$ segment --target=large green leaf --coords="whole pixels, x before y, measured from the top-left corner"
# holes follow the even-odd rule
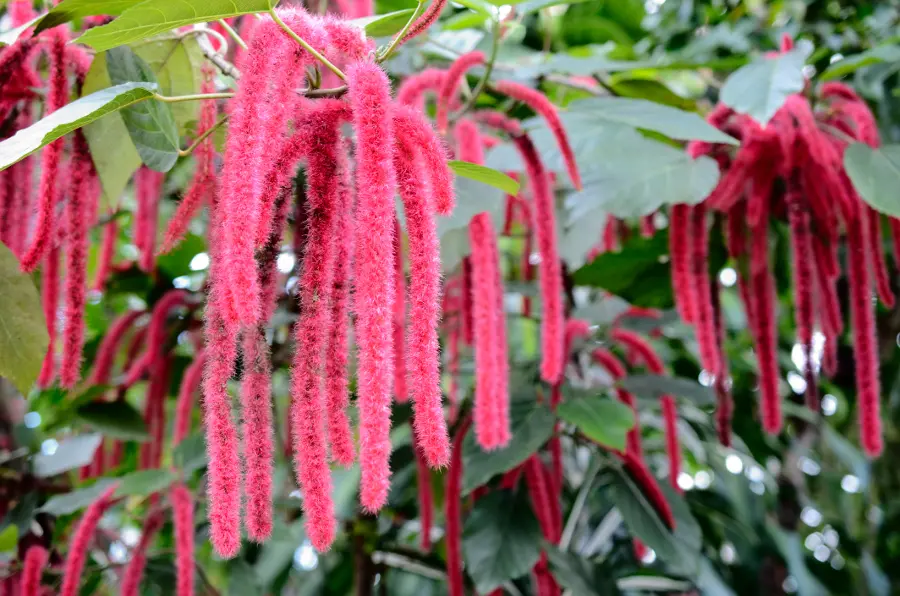
[[[440,240],[442,268],[446,271],[451,271],[469,252],[468,225],[474,215],[487,210],[491,215],[495,230],[499,230],[501,226],[505,203],[503,192],[493,186],[465,177],[456,176],[454,181],[457,204],[451,216],[438,218],[437,227]]]
[[[643,99],[632,99],[617,97],[595,97],[572,102],[562,116],[566,129],[570,135],[578,135],[589,134],[589,130],[601,122],[615,123],[658,132],[673,139],[686,140],[697,140],[737,145],[737,140],[715,128],[694,112],[689,112]]]
[[[76,410],[76,417],[87,423],[106,436],[126,440],[146,441],[149,437],[143,416],[126,401],[117,400],[108,402],[104,401],[96,401],[83,405]]]
[[[624,450],[628,431],[634,426],[634,415],[630,407],[620,402],[600,396],[582,397],[565,401],[558,406],[557,412],[560,418],[577,427],[583,434],[600,444],[618,450]]]
[[[49,11],[36,28],[35,33],[57,26],[70,21],[80,19],[87,16],[102,15],[116,16],[144,0],[64,0]]]
[[[831,64],[819,75],[818,79],[822,81],[836,79],[852,73],[861,68],[871,65],[886,62],[895,63],[900,62],[900,46],[894,45],[882,45],[870,49],[855,55],[846,57]]]
[[[173,451],[173,459],[175,466],[181,469],[185,475],[204,467],[207,463],[207,456],[205,444],[205,437],[203,432],[196,432],[183,440],[177,445]]]
[[[106,25],[89,30],[77,40],[99,51],[106,50],[191,24],[209,22],[240,15],[268,11],[271,0],[182,0],[175,2],[171,0],[147,0],[124,11],[116,20]]]
[[[348,22],[363,29],[370,37],[385,37],[390,36],[402,30],[404,26],[416,9],[404,9],[384,14],[376,15],[355,19]]]
[[[30,276],[20,272],[18,260],[6,245],[0,244],[0,333],[0,374],[10,380],[23,395],[27,395],[40,372],[42,362],[49,344],[47,328],[38,293]]]
[[[478,593],[487,594],[507,581],[520,577],[528,573],[539,558],[542,547],[541,531],[525,492],[495,491],[478,500],[475,506],[466,519],[463,538],[463,553],[467,573],[474,581]]]
[[[799,46],[795,49],[775,57],[762,57],[740,68],[727,79],[720,92],[720,101],[740,113],[746,114],[763,125],[767,123],[783,105],[788,96],[803,91],[806,80],[802,70],[809,52],[809,47]]]
[[[152,97],[157,88],[155,84],[141,82],[128,82],[83,97],[70,103],[30,126],[20,130],[12,137],[0,142],[0,170],[5,169],[46,145],[68,133],[97,120],[103,116]]]
[[[115,497],[136,496],[140,496],[144,497],[164,490],[177,480],[176,474],[168,469],[149,469],[132,472],[118,479],[119,483],[115,492]]]
[[[545,550],[551,567],[557,580],[561,586],[571,592],[572,596],[612,596],[619,593],[614,584],[607,570],[573,553],[562,551],[554,545],[546,545]]]
[[[886,145],[877,150],[862,143],[854,143],[845,150],[844,163],[847,173],[860,196],[877,211],[895,217],[900,217],[900,197],[896,191],[900,186],[900,145]]]
[[[625,389],[636,396],[653,399],[657,399],[665,395],[671,395],[685,398],[700,406],[706,406],[714,404],[716,400],[715,396],[710,389],[691,379],[661,375],[645,374],[635,374],[622,379],[619,384]]]
[[[493,476],[507,471],[521,464],[539,449],[551,436],[554,424],[554,416],[546,405],[538,404],[532,393],[531,399],[514,399],[510,405],[510,415],[512,430],[512,437],[506,448],[484,453],[475,441],[474,432],[468,433],[463,445],[464,461],[463,493],[466,494],[490,480]]]
[[[153,100],[123,108],[121,117],[143,163],[153,170],[163,172],[169,171],[178,159],[179,145],[179,136],[171,106],[167,103]],[[107,71],[111,82],[117,84],[128,81],[137,81],[151,83],[158,87],[155,75],[147,63],[142,59],[129,47],[117,47],[106,52]]]
[[[108,478],[101,478],[91,486],[51,497],[39,510],[55,516],[67,515],[75,512],[88,506],[96,500],[115,480]]]
[[[506,174],[485,166],[468,162],[456,160],[452,160],[447,163],[456,175],[471,179],[497,188],[508,194],[513,195],[517,194],[520,186],[518,182]]]
[[[40,453],[34,456],[33,461],[34,475],[41,478],[53,476],[67,471],[85,466],[93,461],[95,452],[102,440],[102,436],[98,434],[87,434],[68,438],[59,442],[55,451],[51,454]]]

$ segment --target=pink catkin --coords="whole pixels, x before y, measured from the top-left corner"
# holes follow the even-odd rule
[[[151,272],[155,267],[156,239],[158,222],[159,206],[164,178],[164,174],[142,167],[136,172],[134,180],[137,205],[134,228],[134,241],[139,251],[138,266],[143,272]]]
[[[177,400],[175,423],[173,429],[173,443],[177,445],[189,435],[191,427],[191,417],[195,395],[199,389],[202,381],[202,376],[207,354],[205,350],[201,350],[194,358],[190,365],[184,370]]]
[[[423,552],[427,552],[431,550],[431,535],[433,512],[433,502],[431,486],[431,476],[427,461],[420,449],[415,448],[417,479],[417,492],[420,518],[421,523],[420,540],[420,547]]]
[[[22,596],[40,596],[41,592],[41,578],[43,571],[47,565],[49,558],[49,553],[46,549],[39,545],[32,545],[26,552],[23,564],[20,589],[18,593]]]
[[[28,272],[34,270],[51,247],[53,234],[55,229],[57,190],[60,162],[65,141],[61,138],[54,141],[45,147],[41,155],[41,174],[38,192],[38,211],[34,226],[34,232],[31,242],[21,257],[21,270]],[[46,105],[45,116],[63,107],[67,103],[69,90],[65,69],[65,56],[67,37],[62,28],[49,32],[49,85]]]
[[[543,93],[515,82],[509,81],[500,81],[494,84],[498,92],[524,103],[531,108],[545,119],[560,149],[570,178],[576,189],[580,190],[583,186],[574,154],[556,108]]]
[[[397,119],[398,126],[402,126],[402,133],[397,132],[411,148],[415,147],[418,157],[422,162],[421,172],[426,178],[431,195],[432,209],[441,215],[450,215],[455,207],[454,176],[447,163],[448,159],[448,150],[427,120],[419,114],[407,109],[396,109],[399,115]]]
[[[510,438],[508,380],[501,377],[508,372],[501,362],[501,357],[505,365],[506,354],[505,337],[500,338],[501,325],[505,333],[505,318],[501,307],[502,293],[496,240],[490,216],[486,211],[473,217],[469,225],[469,234],[472,251],[473,332],[475,347],[475,362],[476,374],[474,418],[476,437],[480,446],[487,451],[505,446]]]
[[[107,282],[114,262],[115,256],[116,242],[118,235],[119,228],[117,219],[113,217],[104,227],[100,250],[94,280],[92,286],[93,290],[102,292],[105,288]]]
[[[562,299],[562,274],[557,246],[555,206],[549,179],[535,147],[529,138],[524,135],[515,138],[516,145],[524,160],[533,195],[533,220],[540,257],[539,272],[542,307],[541,327],[542,333],[542,349],[541,376],[546,382],[555,383],[561,378],[563,367],[564,317]]]
[[[215,191],[215,149],[213,135],[209,135],[194,151],[195,160],[197,165],[191,182],[175,213],[169,222],[165,233],[161,252],[168,252],[178,244],[184,236],[193,217],[203,204]],[[217,106],[215,101],[204,101],[201,106],[198,127],[198,136],[214,127],[216,123]],[[213,72],[208,68],[204,68],[204,81],[201,87],[201,93],[211,93],[215,91]]]
[[[148,371],[152,372],[157,363],[162,357],[166,342],[167,322],[170,311],[178,306],[185,304],[190,295],[186,290],[174,289],[165,293],[155,304],[148,327],[147,348],[144,354],[131,365],[127,372],[124,384],[130,387],[135,383]]]
[[[268,539],[272,529],[272,465],[274,453],[271,394],[271,367],[267,344],[263,330],[245,329],[243,340],[243,373],[241,394],[243,454],[245,463],[244,490],[246,497],[246,515],[245,524],[250,538],[258,543]]]
[[[692,253],[690,249],[690,218],[691,208],[687,205],[678,204],[672,206],[670,210],[669,241],[672,266],[672,282],[676,306],[683,321],[691,324],[694,320],[694,309],[693,300],[694,294],[691,290],[690,279]]]
[[[111,376],[111,372],[118,349],[125,334],[133,325],[138,318],[143,315],[143,311],[133,310],[124,314],[114,321],[101,342],[94,359],[94,369],[90,380],[92,384],[97,385],[107,384]]]
[[[462,280],[461,287],[462,292],[460,313],[462,337],[466,345],[473,345],[474,337],[473,313],[474,307],[473,303],[472,282],[472,264],[471,257],[468,256],[463,259],[461,267],[461,276]]]
[[[44,389],[52,384],[56,373],[55,368],[55,349],[57,333],[57,313],[59,297],[59,270],[60,250],[58,244],[54,244],[44,258],[41,274],[42,281],[41,292],[42,308],[47,325],[49,343],[37,381],[37,386]]]
[[[84,314],[87,286],[88,230],[89,222],[87,216],[91,201],[96,200],[96,196],[91,196],[89,177],[93,175],[93,168],[86,142],[80,133],[76,133],[74,141],[75,150],[72,160],[72,175],[66,208],[67,229],[66,250],[65,317],[62,357],[60,369],[60,384],[66,388],[73,388],[80,379],[80,372],[84,339]]]
[[[194,509],[193,500],[191,494],[183,483],[179,482],[172,486],[169,497],[173,511],[176,577],[176,596],[193,596],[194,592]]]
[[[707,371],[714,376],[719,375],[721,364],[717,344],[711,297],[708,251],[709,232],[706,220],[706,209],[702,204],[692,207],[690,217],[691,266],[690,286],[692,293],[693,316],[702,364]]]
[[[803,374],[807,382],[806,393],[806,403],[814,412],[819,410],[816,374],[812,363],[813,341],[813,329],[815,318],[813,295],[813,276],[812,259],[814,259],[810,215],[798,192],[790,189],[787,195],[788,222],[790,227],[793,262],[794,305],[797,339],[804,355]]]
[[[113,498],[117,485],[113,484],[104,491],[85,511],[81,519],[78,523],[69,542],[68,553],[64,566],[62,586],[59,592],[60,596],[77,596],[85,562],[90,549],[90,544],[99,521],[113,503]]]
[[[404,270],[403,251],[403,240],[399,222],[395,221],[394,247],[395,285],[394,318],[394,395],[398,403],[406,403],[409,398],[406,385],[406,359],[404,339],[404,334],[406,327],[406,275]]]
[[[122,580],[120,594],[122,596],[138,596],[140,586],[147,560],[147,550],[155,537],[156,533],[162,528],[163,518],[161,511],[155,511],[150,513],[141,528],[141,538],[133,551]]]
[[[535,514],[541,527],[544,538],[552,544],[558,543],[562,528],[555,514],[553,502],[554,496],[550,489],[547,472],[539,457],[535,453],[524,463],[524,470],[529,494]]]
[[[616,391],[618,399],[632,409],[635,423],[633,428],[628,431],[626,438],[626,454],[630,454],[639,459],[643,457],[641,441],[641,433],[639,419],[634,395],[619,387]],[[627,373],[625,366],[613,353],[604,348],[598,348],[591,353],[594,361],[604,368],[613,379],[617,380],[625,377]]]
[[[426,92],[438,92],[442,85],[444,80],[446,71],[434,68],[428,68],[420,72],[405,78],[398,88],[396,95],[397,103],[409,106],[420,111],[424,109],[424,96]]]
[[[354,250],[352,229],[353,199],[350,169],[345,161],[342,165],[340,190],[338,196],[339,202],[336,206],[335,241],[335,261],[331,302],[330,330],[327,335],[330,339],[326,348],[326,392],[328,432],[332,458],[344,467],[351,466],[355,458],[355,451],[352,432],[347,415],[349,401],[348,356],[349,352],[348,337],[349,330],[350,276]]]
[[[457,121],[454,127],[453,132],[456,143],[456,156],[459,160],[480,165],[485,164],[485,153],[481,135],[475,123],[471,120],[463,118]]]
[[[763,428],[772,435],[778,433],[782,425],[782,419],[780,399],[778,388],[779,376],[777,357],[777,334],[775,317],[774,282],[768,261],[768,246],[767,217],[760,225],[751,229],[751,268],[752,272],[751,287],[751,299],[755,322],[754,339],[760,371],[759,376]]]
[[[462,529],[461,509],[462,501],[463,457],[463,447],[465,436],[471,423],[470,418],[465,418],[460,424],[453,441],[451,459],[447,479],[445,502],[446,534],[446,553],[448,584],[448,589],[450,596],[464,596],[464,584],[461,547]]]
[[[677,491],[681,492],[677,480],[681,470],[681,453],[678,439],[677,422],[677,413],[675,401],[671,396],[665,395],[661,399],[663,418],[664,422],[666,445],[666,449],[669,465],[669,481],[672,487]]]
[[[476,50],[462,55],[453,62],[446,73],[438,97],[436,119],[438,131],[444,134],[448,128],[449,112],[451,103],[456,96],[461,80],[469,69],[485,63],[484,53]]]
[[[406,131],[421,126],[421,116],[415,112],[398,110],[395,125],[394,159],[399,193],[403,202],[409,238],[410,284],[410,305],[408,337],[406,341],[408,386],[412,393],[415,410],[414,426],[417,440],[431,468],[447,466],[450,455],[449,439],[442,409],[442,397],[440,380],[438,327],[440,316],[440,252],[433,205],[428,193],[427,161],[415,159],[414,145],[404,140],[416,137]]]
[[[342,146],[339,129],[342,113],[336,101],[300,133],[310,137],[314,143],[309,152],[307,170],[307,238],[302,271],[299,282],[301,315],[294,332],[296,344],[292,367],[291,410],[294,463],[298,483],[304,494],[303,505],[307,532],[314,547],[321,551],[328,550],[334,537],[336,523],[332,498],[326,427],[328,406],[321,372],[325,368],[327,333],[331,325],[330,291],[332,287],[335,264],[335,244],[341,240],[335,234],[338,221],[338,204],[341,193]]]
[[[880,300],[887,308],[893,308],[895,300],[890,281],[890,277],[884,255],[880,213],[867,206],[864,210],[868,224],[869,255],[875,282],[875,286]]]
[[[433,0],[425,11],[417,19],[410,27],[404,36],[397,45],[405,43],[427,31],[439,17],[441,12],[446,4],[446,0]]]
[[[360,424],[361,501],[364,510],[375,512],[385,504],[389,487],[391,370],[393,359],[391,319],[394,296],[391,261],[396,174],[392,160],[384,158],[391,154],[391,145],[394,137],[391,113],[390,84],[384,72],[374,63],[361,62],[348,67],[348,93],[353,112],[353,123],[357,138],[356,186],[358,195],[355,240],[357,251],[354,263],[356,330],[358,349],[358,400]]]

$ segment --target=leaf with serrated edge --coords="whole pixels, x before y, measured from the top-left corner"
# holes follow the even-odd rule
[[[7,246],[0,244],[0,333],[0,375],[7,377],[23,395],[27,395],[38,376],[49,344],[48,333],[39,295],[30,276],[20,271],[18,260]]]
[[[81,98],[70,103],[28,127],[20,130],[12,137],[0,142],[0,170],[5,169],[58,138],[108,114],[152,97],[156,89],[156,84],[131,82],[114,86]]]

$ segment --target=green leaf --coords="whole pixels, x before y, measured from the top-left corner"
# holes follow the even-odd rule
[[[573,596],[611,596],[618,593],[611,581],[608,573],[600,567],[573,553],[562,551],[554,545],[546,545],[545,550],[551,567],[557,580],[563,588],[570,590]]]
[[[56,495],[51,498],[38,510],[55,516],[68,515],[86,507],[92,503],[111,485],[115,482],[115,479],[105,478],[101,478],[91,486],[60,495]]]
[[[634,415],[630,407],[620,402],[600,396],[594,397],[583,397],[565,401],[558,406],[557,412],[560,418],[575,426],[586,436],[600,444],[618,450],[624,450],[628,431],[634,426]]]
[[[875,47],[858,54],[846,57],[829,65],[817,78],[821,81],[831,80],[845,76],[852,73],[861,68],[868,66],[885,62],[894,63],[900,62],[900,46],[894,45],[885,45]]]
[[[865,577],[869,589],[869,593],[873,596],[888,596],[891,592],[891,583],[889,578],[879,566],[872,555],[867,551],[862,554],[860,561],[862,570]]]
[[[727,79],[721,90],[720,101],[740,113],[746,114],[764,126],[783,105],[788,96],[802,91],[806,82],[802,69],[810,48],[799,46],[793,50],[772,58],[760,58],[740,68]]]
[[[99,51],[106,50],[188,25],[209,22],[240,15],[268,11],[271,0],[184,0],[177,2],[170,0],[146,0],[122,12],[119,18],[106,25],[90,29],[77,40]]]
[[[68,133],[97,120],[103,116],[152,97],[157,87],[151,83],[130,82],[111,87],[83,97],[70,103],[30,126],[20,130],[12,137],[0,142],[0,170],[5,169],[46,145]]]
[[[508,194],[513,195],[517,194],[520,187],[520,183],[506,174],[491,168],[477,164],[458,160],[451,160],[447,163],[452,171],[457,175],[489,185],[499,189]]]
[[[805,550],[800,537],[796,532],[789,532],[780,527],[772,520],[767,520],[766,527],[785,561],[789,572],[797,582],[797,592],[802,596],[825,596],[830,593],[809,569],[806,563]]]
[[[46,17],[46,13],[37,16],[22,25],[7,31],[0,32],[0,47],[9,46],[16,42],[22,34]]]
[[[632,99],[617,97],[595,97],[572,102],[562,116],[566,129],[572,134],[587,134],[584,128],[596,127],[598,122],[610,122],[658,132],[673,139],[686,140],[697,140],[737,145],[738,141],[714,127],[697,114],[643,99]]]
[[[877,150],[863,143],[854,143],[847,148],[844,155],[844,163],[847,173],[860,196],[875,210],[893,217],[900,217],[900,198],[898,198],[897,189],[900,185],[900,145],[886,145]]]
[[[40,372],[42,362],[49,344],[47,329],[39,295],[30,276],[20,271],[18,260],[6,245],[0,244],[0,319],[0,374],[10,380],[23,395],[27,395]]]
[[[469,251],[468,224],[474,215],[486,211],[490,213],[495,230],[500,229],[505,205],[503,193],[497,188],[469,178],[456,176],[454,182],[457,205],[450,217],[438,217],[437,227],[441,245],[441,258],[442,266],[445,271],[452,271]]]
[[[179,443],[173,451],[173,459],[175,466],[181,469],[185,475],[189,474],[206,466],[207,462],[207,457],[205,443],[205,438],[203,432],[198,432],[190,435]]]
[[[384,37],[391,36],[401,31],[411,16],[415,11],[415,9],[405,9],[397,11],[350,20],[349,24],[362,28],[368,36],[375,37]]]
[[[228,581],[227,596],[253,596],[262,594],[262,590],[259,584],[259,581],[254,569],[246,560],[238,558],[228,562]]]
[[[115,400],[117,401],[96,401],[83,405],[76,410],[76,417],[87,423],[106,436],[123,440],[144,441],[148,440],[149,436],[143,416],[132,406],[125,401]]]
[[[98,434],[90,434],[72,437],[60,441],[55,452],[51,455],[40,453],[33,457],[33,467],[34,475],[40,478],[50,477],[67,471],[85,466],[93,461],[94,455],[102,440],[102,436]]]
[[[472,578],[478,593],[487,594],[504,583],[527,574],[540,557],[542,542],[540,529],[524,490],[514,494],[509,491],[495,491],[478,500],[466,519],[463,537],[463,554],[467,572]]]
[[[149,469],[132,472],[116,480],[119,482],[114,497],[137,496],[145,497],[164,490],[177,480],[176,474],[168,469]]]
[[[466,494],[489,481],[493,476],[507,471],[517,466],[526,460],[540,448],[551,436],[554,424],[554,416],[547,406],[537,403],[532,394],[530,400],[521,399],[512,401],[510,405],[510,414],[512,430],[511,439],[506,448],[484,453],[475,441],[474,432],[468,433],[464,442],[463,451],[464,465],[463,494]]]
[[[141,2],[143,0],[64,0],[50,10],[36,29],[35,33],[75,20],[90,16],[101,15],[118,16],[125,10]]]
[[[164,172],[169,171],[178,159],[179,143],[179,136],[171,106],[156,99],[124,108],[120,113],[129,134],[144,164],[154,171]],[[158,87],[155,75],[148,65],[129,47],[118,47],[106,53],[107,71],[112,84],[119,84],[128,81],[138,81],[152,84]]]
[[[474,11],[481,13],[487,16],[493,16],[495,9],[491,6],[487,0],[454,0],[459,4]]]
[[[13,525],[9,525],[2,531],[0,531],[0,553],[6,553],[15,552],[18,542],[19,532],[17,526]]]
[[[681,377],[672,377],[663,375],[645,374],[637,374],[628,376],[619,382],[620,386],[636,396],[655,400],[665,395],[672,395],[688,399],[698,406],[706,406],[714,404],[716,400],[715,396],[710,389],[693,380]]]

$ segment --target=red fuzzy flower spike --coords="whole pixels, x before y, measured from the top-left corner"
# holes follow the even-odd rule
[[[244,490],[246,497],[246,513],[245,524],[250,538],[257,542],[263,542],[270,536],[272,528],[272,465],[274,453],[272,421],[271,386],[271,365],[264,332],[248,329],[244,332],[242,344],[243,361],[243,375],[241,389],[242,433],[245,467]]]
[[[428,464],[421,450],[416,446],[415,451],[416,464],[419,513],[421,518],[420,545],[422,551],[427,552],[431,550],[431,535],[433,512],[433,502],[431,486],[431,476]]]
[[[675,529],[676,522],[671,508],[656,479],[642,461],[630,454],[626,454],[623,459],[628,474],[651,504],[665,525],[671,530]]]
[[[424,96],[426,92],[438,92],[442,86],[446,75],[446,71],[434,68],[428,68],[404,79],[397,90],[396,99],[399,104],[407,105],[420,111],[424,109]]]
[[[102,292],[104,290],[115,259],[115,252],[119,229],[117,218],[112,218],[104,227],[99,257],[92,287],[94,291]]]
[[[79,382],[84,340],[84,314],[87,288],[88,228],[90,224],[88,214],[91,209],[91,201],[96,201],[96,195],[92,195],[90,177],[94,175],[93,166],[85,138],[77,132],[74,139],[74,154],[72,158],[72,175],[69,185],[68,200],[66,206],[67,232],[66,245],[65,325],[60,373],[60,383],[62,387],[72,388]]]
[[[632,408],[635,423],[633,428],[629,430],[626,439],[626,453],[632,454],[638,459],[643,459],[641,440],[641,432],[635,397],[623,388],[616,388],[618,400]],[[611,352],[604,348],[598,348],[591,353],[594,361],[606,370],[613,380],[618,380],[627,376],[627,371],[623,363]]]
[[[690,287],[693,295],[690,302],[693,307],[693,321],[696,327],[696,334],[699,346],[702,366],[714,377],[718,375],[721,367],[712,306],[708,251],[709,232],[706,220],[706,208],[701,204],[691,208],[689,237],[691,241],[691,252]]]
[[[763,427],[768,433],[777,434],[782,428],[782,419],[779,389],[779,368],[777,358],[777,338],[774,279],[768,261],[768,218],[764,217],[760,224],[751,228],[751,309],[754,314],[755,326],[753,332],[760,371],[759,376]]]
[[[20,258],[22,271],[31,272],[36,268],[52,245],[55,225],[60,163],[65,141],[61,137],[47,145],[41,155],[41,174],[38,192],[38,210],[34,225],[34,233],[30,244]],[[62,27],[47,32],[49,48],[49,85],[45,112],[45,116],[63,107],[68,101],[69,90],[65,59],[67,35]],[[13,44],[13,48],[24,47],[24,44]],[[4,57],[12,52],[4,51]],[[0,80],[6,80],[6,76],[0,76]],[[0,65],[0,75],[4,71]]]
[[[301,315],[294,332],[297,346],[292,364],[291,411],[295,469],[299,485],[304,493],[304,510],[307,521],[307,531],[314,547],[322,551],[327,550],[333,541],[336,523],[331,493],[331,475],[328,465],[328,450],[326,430],[328,406],[321,372],[325,366],[328,331],[331,325],[330,292],[334,278],[336,243],[342,240],[336,236],[342,190],[341,180],[342,148],[339,128],[345,113],[340,101],[320,102],[317,115],[301,126],[298,133],[311,138],[307,169],[307,241],[299,287]],[[393,271],[391,251],[386,264]],[[387,237],[392,237],[393,226],[392,222]],[[390,380],[386,385],[390,392]]]
[[[394,318],[394,354],[395,358],[394,371],[394,395],[398,403],[406,403],[409,398],[406,385],[406,361],[405,346],[406,314],[406,277],[403,258],[403,242],[402,231],[400,227],[399,220],[395,220],[394,245],[395,285]],[[398,164],[394,163],[398,171],[398,179],[400,176]],[[397,181],[402,187],[402,182]]]
[[[191,428],[191,417],[195,395],[200,388],[206,357],[206,350],[201,350],[194,358],[190,365],[186,368],[183,374],[176,406],[176,416],[173,431],[173,443],[177,445],[189,435]]]
[[[94,359],[94,367],[90,382],[95,385],[103,385],[109,382],[115,357],[124,336],[138,318],[143,315],[143,311],[134,310],[126,313],[114,321],[101,342]]]
[[[461,546],[462,530],[461,510],[462,500],[462,483],[464,467],[463,458],[463,447],[465,436],[471,424],[471,419],[467,417],[460,424],[453,441],[451,460],[447,478],[445,501],[446,535],[446,554],[449,596],[464,596],[464,583]]]
[[[661,402],[664,425],[664,431],[666,443],[666,449],[669,465],[669,480],[672,487],[677,491],[682,492],[677,481],[681,471],[681,449],[678,438],[677,421],[677,411],[675,401],[673,397],[669,395],[665,395],[661,397]]]
[[[83,570],[93,536],[98,524],[105,513],[113,503],[113,497],[118,484],[114,484],[106,489],[85,511],[81,519],[76,526],[69,543],[68,552],[63,571],[63,578],[59,596],[74,596],[78,595]]]
[[[410,307],[408,336],[406,345],[408,385],[413,397],[415,409],[414,425],[417,441],[431,467],[442,467],[448,464],[450,455],[449,441],[441,403],[438,328],[440,317],[440,251],[434,214],[435,206],[428,192],[435,182],[427,175],[428,162],[416,153],[417,145],[409,141],[421,135],[412,131],[428,126],[421,115],[411,110],[398,109],[395,118],[394,160],[400,197],[403,202],[409,237],[410,283],[409,294],[411,303]]]
[[[517,148],[522,156],[533,195],[533,222],[540,256],[539,271],[542,307],[541,327],[542,333],[542,351],[541,376],[547,382],[554,383],[559,380],[563,372],[564,361],[563,350],[564,335],[563,290],[561,265],[557,246],[555,205],[549,178],[535,147],[527,135],[522,135],[514,138]]]
[[[794,307],[797,338],[802,350],[804,360],[803,375],[807,382],[806,393],[806,405],[815,412],[819,409],[816,374],[812,361],[813,343],[813,329],[815,321],[812,259],[813,255],[810,214],[803,202],[798,189],[789,189],[786,197],[793,255],[793,262],[792,266],[795,301]]]
[[[176,596],[194,596],[194,506],[192,497],[189,491],[183,483],[179,482],[172,486],[169,497],[173,512],[176,577]]]
[[[485,63],[485,55],[480,51],[475,50],[462,55],[453,62],[447,71],[439,94],[436,115],[437,128],[441,134],[445,134],[448,128],[449,112],[452,100],[456,97],[461,80],[469,69]]]
[[[19,594],[22,596],[40,596],[41,592],[41,578],[43,571],[47,565],[49,558],[49,553],[46,549],[39,545],[32,545],[26,552],[23,564]]]
[[[45,388],[51,385],[56,374],[55,367],[55,352],[57,332],[57,313],[59,298],[59,273],[60,250],[58,244],[54,244],[45,257],[41,272],[41,294],[42,308],[47,325],[49,343],[36,384],[40,388]]]
[[[429,29],[437,20],[441,12],[446,4],[446,0],[433,0],[428,7],[409,28],[403,37],[399,41],[398,46],[420,35]]]
[[[348,93],[353,113],[353,124],[357,137],[356,189],[358,198],[355,239],[357,250],[354,263],[356,330],[359,358],[358,370],[360,425],[361,501],[365,510],[373,512],[379,510],[387,499],[390,471],[390,409],[393,354],[392,313],[394,294],[391,258],[392,252],[396,174],[392,160],[384,158],[391,155],[394,136],[389,80],[383,70],[373,62],[359,62],[348,67]]]
[[[554,136],[562,154],[569,176],[577,190],[582,190],[582,182],[572,149],[555,105],[551,103],[544,94],[536,90],[511,81],[500,81],[495,84],[497,91],[519,101],[523,102],[544,118]]]
[[[122,579],[120,596],[138,596],[141,581],[147,561],[147,550],[163,524],[162,512],[158,510],[151,513],[142,525],[140,539],[133,552]]]
[[[456,155],[459,160],[482,165],[485,163],[484,143],[476,124],[471,120],[463,118],[456,122],[453,132],[456,143]]]
[[[134,180],[137,205],[134,228],[134,241],[139,251],[138,265],[142,271],[151,272],[155,266],[156,240],[160,199],[165,175],[145,167],[141,167],[135,175]]]

